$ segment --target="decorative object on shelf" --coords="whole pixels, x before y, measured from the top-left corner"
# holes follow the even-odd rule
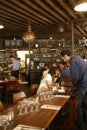
[[[74,8],[75,11],[80,11],[78,12],[87,11],[87,0],[82,0],[78,1],[78,2]]]
[[[64,27],[61,25],[60,24],[58,30],[60,33],[64,32]]]
[[[83,28],[87,33],[87,22],[84,22],[83,24]]]

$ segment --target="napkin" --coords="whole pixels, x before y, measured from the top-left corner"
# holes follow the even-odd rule
[[[54,97],[58,97],[69,98],[71,96],[69,95],[54,95]]]
[[[49,105],[50,104],[45,104],[41,106],[41,108],[46,109],[51,109],[56,110],[60,110],[61,106]]]
[[[21,125],[20,124],[13,129],[14,130],[44,130],[44,128],[37,127],[33,126]]]
[[[59,90],[57,91],[62,93],[66,91],[63,89],[57,89]]]

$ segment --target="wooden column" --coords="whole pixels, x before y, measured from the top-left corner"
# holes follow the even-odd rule
[[[72,53],[74,56],[74,25],[72,20],[71,25],[71,35],[72,47]]]

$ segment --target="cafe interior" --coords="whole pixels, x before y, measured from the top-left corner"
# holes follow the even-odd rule
[[[60,130],[76,130],[75,124],[76,114],[76,102],[74,99],[75,87],[74,89],[70,77],[63,79],[61,87],[58,92],[55,88],[50,91],[44,92],[38,96],[36,95],[37,87],[39,86],[42,76],[42,72],[45,65],[55,65],[60,63],[61,61],[60,53],[62,49],[67,49],[71,50],[73,55],[79,55],[84,58],[85,56],[85,61],[87,64],[87,0],[28,0],[0,0],[0,130]],[[18,79],[10,75],[10,66],[11,64],[9,60],[9,55],[14,55],[15,59],[19,59],[21,66]],[[83,108],[86,114],[84,121],[85,130],[87,130],[87,100],[86,102],[86,108]],[[56,84],[58,88],[60,84]],[[31,64],[33,59],[33,65]]]

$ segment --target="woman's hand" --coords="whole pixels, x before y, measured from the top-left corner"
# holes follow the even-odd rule
[[[40,89],[43,90],[47,90],[49,88],[46,86],[44,86]]]

